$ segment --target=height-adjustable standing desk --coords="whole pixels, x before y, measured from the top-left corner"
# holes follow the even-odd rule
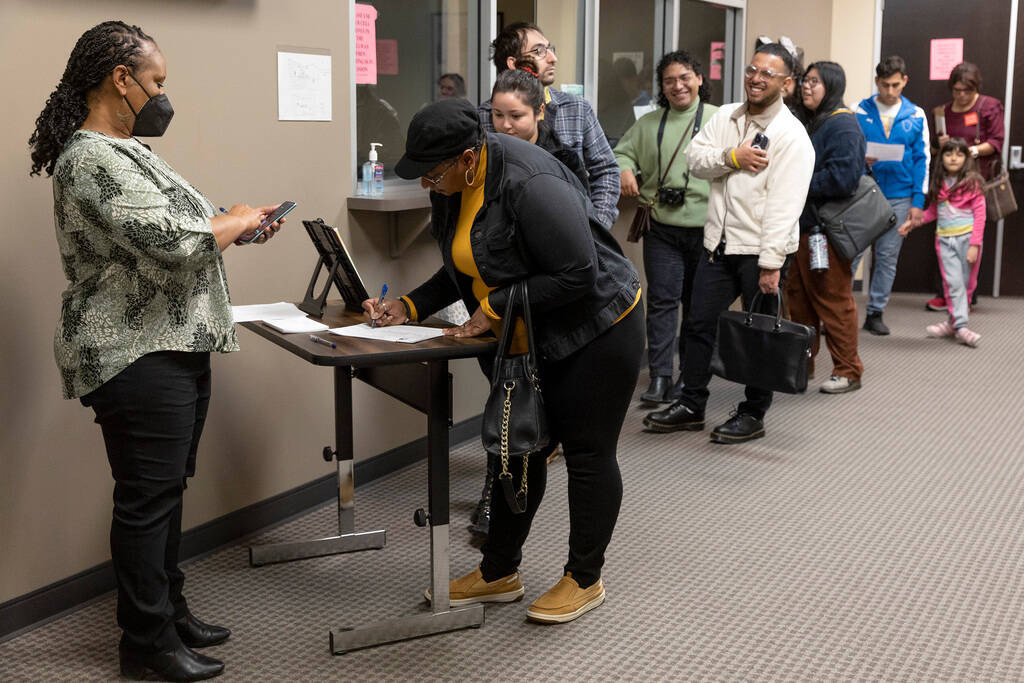
[[[442,337],[411,344],[346,337],[320,333],[323,338],[338,344],[336,349],[311,341],[308,334],[283,334],[259,322],[246,322],[241,325],[310,363],[334,368],[335,452],[325,449],[325,459],[337,459],[339,535],[322,539],[251,547],[250,562],[255,565],[384,547],[385,530],[354,532],[352,380],[353,376],[427,415],[428,511],[417,511],[417,523],[430,524],[432,612],[375,623],[357,628],[332,628],[330,632],[331,651],[337,654],[364,647],[469,627],[479,627],[483,622],[483,607],[479,604],[452,610],[449,603],[449,432],[452,422],[452,378],[448,371],[448,360],[485,355],[495,347],[493,338],[460,338]],[[346,312],[342,303],[328,306],[321,320],[332,328],[365,322],[361,314]]]

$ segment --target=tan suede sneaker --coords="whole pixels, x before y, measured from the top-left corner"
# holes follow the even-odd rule
[[[477,603],[496,602],[511,602],[521,599],[525,591],[518,572],[491,582],[484,581],[479,567],[472,572],[460,578],[450,581],[450,606],[455,607]],[[431,601],[431,591],[428,587],[424,594],[427,601]]]
[[[605,599],[605,593],[601,579],[587,589],[581,589],[575,579],[572,578],[571,572],[567,572],[553,588],[532,603],[527,612],[527,618],[542,623],[564,623],[574,620],[585,613],[601,605]]]

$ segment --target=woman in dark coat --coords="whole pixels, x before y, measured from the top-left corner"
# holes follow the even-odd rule
[[[835,62],[822,61],[809,65],[801,89],[804,117],[816,157],[815,165],[804,211],[800,219],[800,242],[785,288],[792,319],[815,329],[816,334],[812,349],[813,356],[818,352],[823,325],[827,330],[826,343],[833,360],[833,369],[829,378],[820,388],[821,392],[832,394],[849,392],[860,388],[863,366],[858,353],[858,321],[856,304],[853,298],[851,262],[842,259],[829,245],[827,270],[812,270],[808,235],[817,228],[813,206],[831,199],[848,197],[853,194],[865,169],[865,138],[855,115],[843,105],[846,80],[842,67]]]
[[[482,133],[475,108],[465,100],[447,100],[425,107],[411,120],[405,155],[395,168],[400,177],[417,178],[432,192],[432,234],[439,243],[443,265],[431,279],[400,299],[366,300],[363,309],[383,326],[420,320],[460,298],[473,313],[468,322],[445,332],[455,336],[478,336],[501,326],[512,284],[526,281],[551,441],[562,444],[568,473],[570,524],[568,557],[561,580],[529,606],[527,618],[544,623],[569,622],[604,602],[601,570],[618,514],[623,489],[616,456],[618,438],[639,371],[643,332],[639,276],[608,231],[601,228],[583,187],[571,171],[538,146],[508,135]],[[517,601],[525,594],[519,573],[522,547],[545,489],[546,471],[543,452],[508,462],[512,481],[519,483],[526,460],[528,492],[526,511],[516,515],[499,486],[492,497],[491,526],[479,568],[450,583],[450,605]]]

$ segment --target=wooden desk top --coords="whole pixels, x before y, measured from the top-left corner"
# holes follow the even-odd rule
[[[411,344],[340,336],[321,332],[317,335],[338,345],[336,349],[311,341],[309,333],[284,334],[259,321],[239,323],[239,324],[314,365],[365,367],[436,360],[466,358],[484,355],[496,347],[497,341],[492,337],[459,338],[441,337]],[[342,301],[327,304],[324,316],[316,320],[334,328],[366,322],[361,314],[347,312]],[[444,327],[445,323],[432,318],[425,326]]]

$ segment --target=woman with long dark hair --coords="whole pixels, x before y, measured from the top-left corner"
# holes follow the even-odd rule
[[[709,181],[690,176],[684,151],[703,123],[712,117],[718,108],[708,103],[710,86],[703,73],[700,61],[683,49],[665,54],[658,63],[656,72],[660,90],[657,98],[659,110],[646,114],[628,129],[614,150],[620,169],[621,192],[651,207],[651,230],[643,239],[643,256],[647,285],[647,337],[650,385],[640,398],[649,403],[672,403],[683,380],[673,387],[672,376],[677,349],[681,367],[694,276],[698,261],[704,255],[703,236],[710,186]]]
[[[110,20],[85,31],[75,45],[61,79],[38,118],[30,140],[33,176],[43,172],[53,177],[56,235],[67,280],[54,345],[65,398],[76,398],[94,411],[102,432],[115,485],[110,545],[118,591],[117,620],[123,632],[119,647],[121,674],[139,679],[151,671],[170,681],[200,680],[221,674],[223,663],[191,649],[216,645],[228,639],[230,630],[201,622],[192,614],[183,595],[184,575],[178,565],[183,489],[195,470],[196,455],[210,397],[210,353],[238,350],[221,252],[233,243],[266,242],[279,228],[275,222],[257,237],[256,230],[275,207],[234,206],[224,214],[135,136],[162,136],[174,112],[163,89],[168,67],[155,41],[138,27]]]
[[[839,63],[820,61],[808,66],[801,88],[804,120],[815,152],[815,164],[805,207],[800,219],[800,242],[785,287],[792,319],[813,328],[816,333],[812,349],[812,357],[818,353],[823,326],[827,329],[826,342],[834,364],[830,377],[820,388],[822,393],[836,394],[860,389],[863,366],[858,353],[858,320],[856,304],[853,298],[851,262],[843,259],[827,244],[827,269],[813,269],[809,238],[811,233],[820,232],[813,206],[832,199],[852,196],[864,171],[866,142],[855,115],[843,103],[846,81],[845,74]]]

